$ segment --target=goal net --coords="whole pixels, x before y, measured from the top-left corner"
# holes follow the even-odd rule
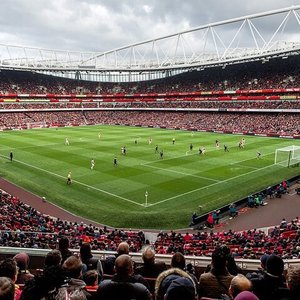
[[[46,127],[46,123],[45,121],[42,121],[38,122],[34,122],[25,124],[27,125],[27,129],[41,128],[45,128]]]
[[[299,164],[300,162],[300,146],[291,145],[293,146],[289,146],[282,148],[276,149],[275,154],[275,164],[282,165],[280,166],[288,167]]]

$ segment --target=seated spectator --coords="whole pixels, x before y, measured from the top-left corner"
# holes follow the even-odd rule
[[[15,260],[11,258],[8,258],[1,261],[0,262],[0,277],[7,277],[12,280],[15,285],[15,300],[19,300],[22,292],[19,287],[19,286],[15,284],[15,283],[17,279],[17,274],[18,270],[17,268],[17,264]]]
[[[194,272],[189,272],[186,267],[186,263],[184,255],[180,252],[176,252],[172,257],[171,262],[171,267],[174,268],[178,268],[182,270],[183,270],[188,273],[193,280],[197,291],[198,291],[198,281],[196,277]],[[192,271],[191,269],[190,271]]]
[[[86,285],[85,289],[88,291],[92,291],[96,292],[97,288],[98,288],[99,280],[99,275],[97,271],[95,270],[90,270],[85,273],[84,274],[82,278]]]
[[[59,299],[66,299],[67,291],[64,286],[66,283],[66,279],[64,275],[60,266],[56,266],[52,265],[53,266],[45,266],[42,273],[37,275],[31,280],[26,282],[25,286],[22,292],[21,298],[22,300]]]
[[[133,274],[133,264],[132,260],[129,255],[124,254],[117,257],[115,261],[115,267],[116,273],[111,280],[103,280],[100,284],[94,299],[108,300],[115,299],[129,300],[133,299],[140,300],[150,300],[151,296],[150,292],[142,283],[136,282],[132,276]]]
[[[21,252],[14,256],[14,259],[17,263],[17,267],[19,268],[17,277],[16,284],[25,284],[25,282],[33,278],[35,276],[28,271],[29,262],[29,258],[28,254],[24,252]]]
[[[192,278],[189,274],[181,269],[177,268],[171,268],[161,273],[158,277],[155,284],[155,299],[158,300],[163,300],[166,293],[172,282],[180,278],[185,278],[189,280],[194,287],[195,294],[196,296],[196,287]]]
[[[271,299],[274,300],[281,299],[280,297],[288,293],[287,288],[283,274],[284,268],[284,263],[282,259],[278,256],[274,255],[270,255],[267,260],[266,265],[266,271],[261,276],[254,278],[250,278],[253,285],[253,291],[256,296],[261,300],[267,300]]]
[[[172,281],[172,282],[168,288],[165,295],[164,299],[167,300],[195,300],[197,299],[196,294],[195,287],[191,281],[188,278],[180,277]]]
[[[261,265],[261,267],[255,272],[250,273],[246,274],[246,276],[249,280],[263,276],[263,275],[266,270],[266,265],[267,259],[268,259],[270,255],[269,254],[266,254],[262,255],[260,259]]]
[[[114,256],[108,256],[104,262],[103,269],[104,274],[111,275],[112,275],[115,273],[114,269],[115,261],[117,257],[123,254],[129,254],[129,246],[127,242],[121,242],[118,246],[117,250],[117,254]]]
[[[235,300],[260,300],[256,295],[249,291],[243,291],[237,295],[234,299]]]
[[[229,289],[229,296],[233,299],[240,293],[243,291],[251,291],[252,287],[252,285],[251,281],[241,274],[237,274],[232,280]]]
[[[212,254],[211,270],[209,272],[201,274],[199,282],[199,297],[220,298],[222,294],[228,295],[229,288],[231,281],[234,276],[229,273],[226,266],[227,262],[227,252],[224,252],[222,248],[216,248]]]
[[[166,270],[167,268],[165,262],[155,262],[155,251],[149,246],[145,248],[143,252],[142,257],[144,264],[140,265],[135,268],[135,274],[139,274],[144,277],[147,278],[151,278],[156,279],[160,273]],[[154,281],[149,281],[149,288],[151,293],[154,293],[155,281],[153,280]]]
[[[299,299],[300,291],[300,267],[295,267],[297,268],[292,267],[288,269],[287,274],[287,285],[289,289],[290,293],[290,297],[289,300],[295,300]]]
[[[13,282],[10,278],[4,277],[0,277],[0,299],[7,300],[15,300],[15,286]]]
[[[81,279],[83,266],[82,262],[78,256],[72,255],[66,259],[62,266],[63,271],[64,271],[66,276],[70,277],[67,288],[69,294],[75,293],[77,294],[81,294],[86,296],[86,299],[91,299],[91,295],[87,292],[86,293],[85,286],[86,286],[85,282]]]
[[[103,274],[102,264],[99,258],[93,257],[91,250],[91,247],[89,243],[83,243],[80,248],[80,257],[82,262],[85,266],[86,267],[86,271],[92,270],[96,270],[98,273],[100,278],[102,278]]]
[[[62,259],[61,252],[58,250],[53,250],[49,252],[48,252],[45,258],[44,265],[47,266],[60,266],[61,264]]]
[[[63,237],[59,239],[58,249],[61,253],[62,259],[61,263],[65,263],[63,262],[69,257],[73,255],[73,253],[69,250],[70,244],[68,237]]]

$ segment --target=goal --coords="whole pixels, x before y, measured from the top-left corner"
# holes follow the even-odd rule
[[[300,146],[291,145],[293,146],[289,146],[282,148],[276,149],[275,154],[275,162],[273,163],[286,167],[288,167],[296,165],[300,163]]]
[[[27,129],[41,128],[45,128],[46,127],[46,123],[45,121],[42,121],[38,122],[34,122],[25,124],[27,125]]]

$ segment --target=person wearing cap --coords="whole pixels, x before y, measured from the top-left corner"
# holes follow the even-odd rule
[[[234,299],[235,300],[260,300],[256,295],[249,291],[243,291],[237,295]]]
[[[16,284],[24,284],[29,280],[30,280],[35,276],[28,271],[29,262],[29,258],[28,254],[24,252],[20,252],[13,257],[17,264],[17,266],[19,269],[17,276]]]
[[[281,257],[273,254],[267,258],[266,265],[266,269],[261,276],[254,278],[250,278],[253,285],[253,291],[256,296],[261,300],[278,300],[288,294],[288,291],[283,274],[284,270],[284,263]]]
[[[166,292],[164,296],[164,300],[183,300],[181,299],[188,300],[197,300],[195,287],[193,283],[190,279],[184,277],[180,277],[172,281]]]
[[[246,276],[249,280],[251,280],[255,278],[259,278],[263,277],[264,274],[266,270],[266,265],[267,259],[268,259],[270,255],[266,253],[262,255],[260,259],[261,265],[256,272],[247,273]]]

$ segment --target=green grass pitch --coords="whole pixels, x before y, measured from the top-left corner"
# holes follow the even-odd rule
[[[274,164],[275,149],[291,145],[300,145],[298,140],[198,132],[192,133],[187,131],[134,127],[102,125],[104,126],[90,126],[27,130],[23,131],[4,131],[0,133],[0,176],[1,176],[74,213],[107,225],[123,228],[166,229],[186,228],[194,211],[198,212],[199,204],[203,207],[202,212],[206,212],[258,191],[270,185],[299,174],[299,167],[285,168]],[[246,140],[245,149],[238,149],[238,142],[244,136]],[[71,170],[73,183],[66,185],[67,174]],[[155,150],[156,144],[164,153],[163,160]],[[197,154],[199,147],[205,147],[206,153],[202,155]],[[121,154],[122,145],[127,147],[127,156]],[[12,163],[8,160],[10,151],[13,151],[14,159]],[[90,164],[91,159],[95,159],[95,168],[91,171]],[[219,151],[215,146],[216,139],[220,141],[221,145]],[[113,166],[113,160],[116,155],[119,166]],[[263,153],[261,159],[256,158],[256,151]],[[224,144],[228,145],[229,152],[225,153],[223,149]],[[70,145],[65,145],[65,137],[69,139]],[[192,151],[188,150],[191,142],[194,146]],[[176,139],[174,146],[171,140]],[[151,137],[152,145],[148,142]],[[146,191],[148,195],[146,204]]]

